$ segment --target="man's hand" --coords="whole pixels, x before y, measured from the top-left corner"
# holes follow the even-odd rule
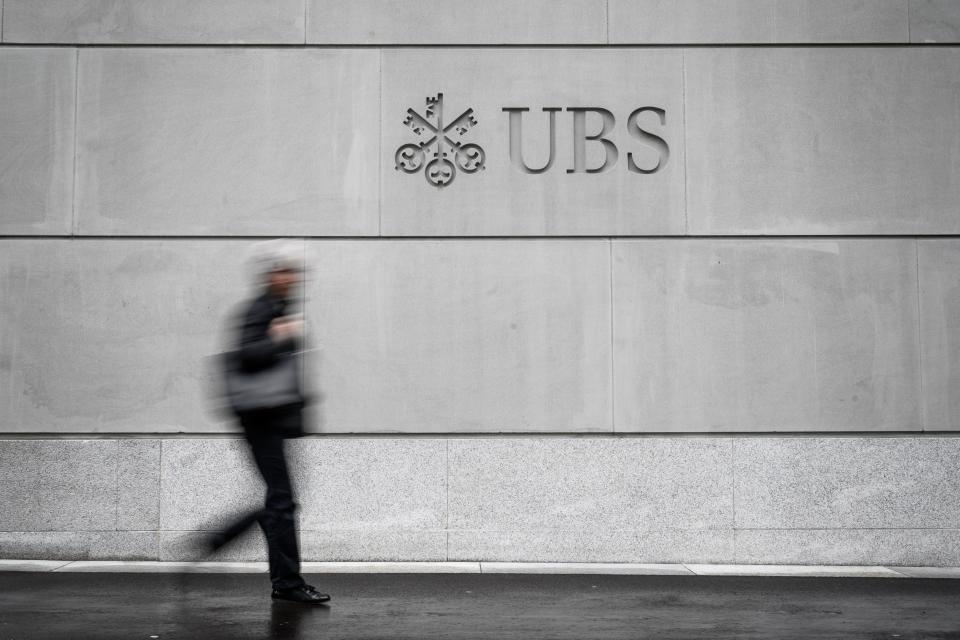
[[[302,335],[303,329],[303,322],[301,318],[297,316],[283,316],[272,320],[267,332],[269,336],[274,342],[279,343],[291,339],[297,339]]]

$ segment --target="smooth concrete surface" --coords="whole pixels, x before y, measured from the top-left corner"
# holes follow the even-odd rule
[[[905,43],[909,41],[907,0],[609,0],[609,42],[613,44],[655,44],[696,43],[701,44],[774,43]]]
[[[682,53],[676,50],[604,49],[397,49],[383,49],[382,68],[381,232],[385,235],[533,235],[682,234],[684,229],[684,174]],[[481,145],[486,153],[486,168],[471,174],[458,171],[452,183],[439,189],[426,182],[423,169],[414,174],[398,170],[394,154],[403,145],[427,140],[403,124],[409,108],[424,116],[426,99],[443,91],[445,126],[468,108],[474,109],[476,123],[458,140]],[[605,137],[618,149],[616,158],[598,140],[583,143],[584,162],[577,172],[574,125],[575,116],[568,108],[601,107],[612,114]],[[543,108],[556,108],[554,165],[541,173],[531,174],[511,164],[511,116],[517,116],[517,136],[513,144],[522,145],[523,165],[534,171],[546,168],[550,155],[550,116]],[[642,106],[664,109],[663,123],[655,112],[644,112],[630,121],[662,139],[669,148],[669,155],[628,133],[628,117]],[[583,125],[585,135],[593,136],[605,126],[598,113],[585,113]],[[642,174],[628,171],[628,153],[635,167],[656,173]],[[504,108],[527,108],[528,112],[509,114]],[[599,174],[586,172],[606,166]]]
[[[687,565],[690,570],[699,575],[732,576],[758,575],[765,576],[822,577],[858,577],[862,578],[875,577],[905,577],[894,570],[883,567],[841,566],[822,567],[792,566],[734,565]]]
[[[956,336],[960,320],[960,282],[956,276],[960,267],[960,241],[952,239],[926,239],[918,241],[919,257],[920,307],[923,396],[923,420],[925,428],[931,430],[954,430],[960,423],[960,393],[956,392],[960,385],[960,336]]]
[[[697,239],[684,241],[638,240],[613,241],[615,431],[920,431],[920,368],[918,343],[916,244],[910,240],[826,240]]]
[[[162,4],[145,0],[5,0],[2,40],[15,43],[153,44],[384,44],[548,44],[552,45],[603,44],[776,44],[960,42],[956,7],[953,0],[648,0],[580,0],[470,3],[466,2],[365,0],[343,4],[330,0],[283,0],[267,3],[250,0],[168,0]]]
[[[306,287],[306,311],[322,351],[316,363],[317,383],[324,396],[318,412],[318,429],[324,432],[409,432],[610,431],[610,328],[609,245],[604,241],[501,241],[493,240],[372,242],[328,241],[307,242],[312,276]]]
[[[224,562],[220,561],[198,562],[154,562],[148,561],[132,562],[110,561],[88,561],[84,562],[72,562],[53,570],[58,572],[77,573],[187,573],[191,572],[212,573],[268,573],[268,567],[267,562]]]
[[[313,44],[600,44],[606,41],[606,0],[526,0],[519,2],[512,0],[486,0],[479,2],[468,0],[354,0],[346,3],[335,0],[307,0],[307,42]]]
[[[960,4],[953,0],[909,0],[911,43],[960,43]]]
[[[917,243],[907,239],[784,239],[516,240],[307,241],[306,317],[318,352],[311,354],[310,388],[320,392],[320,404],[310,418],[311,429],[321,432],[883,431],[952,430],[957,427],[950,390],[950,243],[920,242],[921,321],[917,316]],[[234,309],[252,294],[246,263],[250,240],[0,239],[0,294],[20,302],[0,309],[0,422],[6,432],[225,432],[235,428],[216,414],[210,392],[216,378],[210,357],[221,351]]]
[[[691,571],[682,565],[678,564],[638,564],[634,563],[612,564],[582,563],[519,563],[497,562],[484,562],[480,564],[481,573],[542,574],[559,574],[624,575],[691,575]]]
[[[302,567],[302,573],[307,574],[350,573],[373,573],[377,574],[398,573],[481,573],[480,563],[470,562],[305,562]]]
[[[76,209],[78,234],[104,235],[373,235],[377,234],[379,127],[379,53],[374,50],[111,48],[87,48],[80,51]]]
[[[392,638],[424,640],[437,638],[508,639],[552,638],[581,640],[585,638],[628,639],[649,637],[673,640],[694,638],[799,639],[951,638],[957,635],[960,583],[953,580],[862,578],[825,579],[789,577],[457,574],[375,575],[330,574],[308,577],[317,588],[333,597],[329,603],[314,607],[270,602],[267,576],[257,574],[107,574],[50,572],[46,573],[0,573],[3,631],[10,638],[96,637],[101,639],[148,637],[257,638]]]
[[[164,0],[160,2],[152,0],[3,0],[3,38],[5,42],[40,43],[101,43],[108,44],[175,43],[195,43],[210,44],[235,43],[302,44],[304,40],[304,0]]]
[[[952,528],[960,521],[960,507],[954,497],[960,486],[960,440],[952,438],[886,438],[865,440],[861,438],[757,438],[734,440],[734,488],[737,504],[735,518],[737,527],[748,529],[831,528],[846,529],[869,528]]]
[[[944,234],[960,232],[960,220],[955,213],[960,202],[960,180],[955,169],[960,147],[960,127],[956,126],[956,97],[951,83],[960,71],[960,50],[949,47],[748,48],[686,49],[685,72],[688,232],[694,234]]]
[[[198,240],[194,242],[167,240],[110,241],[106,240],[57,241],[53,247],[42,240],[0,240],[0,298],[18,302],[0,307],[0,424],[4,432],[167,432],[190,431],[221,432],[235,427],[217,420],[210,394],[212,370],[208,358],[220,351],[235,307],[252,294],[247,257],[250,241]]]
[[[960,579],[960,567],[897,567],[896,570],[900,573],[913,578],[932,578],[955,579]]]
[[[53,560],[26,560],[4,559],[0,561],[0,572],[29,571],[51,571],[57,568],[70,564],[70,562]]]
[[[68,49],[21,48],[0,48],[0,234],[69,234],[71,229],[74,149],[74,125],[76,82],[76,51]]]

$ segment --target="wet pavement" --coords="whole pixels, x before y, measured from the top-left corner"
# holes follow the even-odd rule
[[[307,576],[311,583],[334,597],[328,605],[309,606],[271,602],[265,574],[20,573],[0,572],[0,640],[61,638],[94,639],[261,639],[272,638],[365,639],[596,639],[765,638],[841,638],[960,639],[960,580],[865,578],[801,578],[601,575],[411,574],[323,574]]]

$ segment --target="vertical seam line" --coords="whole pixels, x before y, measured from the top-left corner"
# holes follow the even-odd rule
[[[740,561],[740,540],[738,534],[736,515],[736,451],[735,446],[736,442],[736,438],[731,438],[730,442],[731,486],[731,529],[733,537],[733,562],[736,563]]]
[[[449,561],[450,557],[449,550],[449,438],[445,438],[445,477],[444,475],[445,484],[445,560]]]
[[[114,531],[120,531],[119,522],[119,511],[120,489],[119,478],[120,456],[120,439],[118,438],[115,442],[115,471],[114,475],[115,497]]]
[[[689,235],[689,230],[688,211],[689,205],[688,182],[687,153],[688,155],[687,142],[687,110],[686,87],[687,83],[686,74],[686,50],[681,48],[681,73],[682,109],[682,118],[683,130],[682,134],[683,146],[683,171],[684,177],[683,200],[684,222],[684,236]]]
[[[903,0],[906,4],[907,30],[907,37],[906,44],[912,44],[912,36],[911,13],[911,8],[912,0]]]
[[[80,83],[79,68],[79,58],[80,52],[79,48],[75,48],[75,64],[74,81],[75,85],[74,104],[73,135],[73,179],[71,197],[71,207],[70,236],[76,236],[78,229],[77,215],[76,211],[77,207],[77,184],[78,162],[78,123],[79,101],[79,87]]]
[[[308,14],[309,0],[303,0],[303,42],[305,46],[307,43]]]
[[[916,285],[917,283],[916,298],[917,320],[917,342],[918,364],[919,395],[918,400],[921,432],[926,431],[925,410],[926,403],[924,399],[923,382],[923,353],[922,330],[921,305],[921,294],[920,290],[921,286],[919,258],[919,239],[915,237]]]
[[[3,42],[4,36],[3,38],[4,18],[5,0],[0,0],[0,42]]]
[[[610,0],[606,0],[605,7],[605,24],[606,44],[609,45],[610,43]]]
[[[161,544],[160,540],[161,536],[161,520],[163,493],[162,490],[163,467],[162,466],[163,452],[165,445],[165,441],[159,438],[159,455],[157,473],[157,485],[158,489],[157,498],[156,540],[156,558],[160,561],[161,553]]]
[[[382,236],[382,202],[383,194],[382,139],[383,133],[382,129],[383,123],[382,96],[383,92],[382,73],[382,61],[383,49],[380,47],[378,55],[378,84],[379,88],[378,101],[378,152],[377,156],[378,178],[378,196],[377,200],[378,208],[378,236]]]
[[[615,386],[615,346],[614,333],[615,329],[614,320],[615,305],[614,304],[614,271],[613,248],[613,238],[608,238],[609,290],[609,310],[610,348],[610,412],[609,417],[611,432],[616,433],[616,422],[615,403],[616,399]]]

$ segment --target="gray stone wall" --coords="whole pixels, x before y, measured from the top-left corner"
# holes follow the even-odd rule
[[[960,111],[960,9],[947,0],[407,0],[189,0],[0,0],[0,487],[0,557],[184,559],[194,536],[260,499],[261,487],[231,426],[211,411],[209,356],[219,351],[230,312],[247,294],[244,252],[258,237],[287,236],[302,243],[308,275],[301,302],[319,352],[312,374],[324,400],[309,418],[314,435],[291,443],[301,504],[302,545],[307,559],[960,564],[960,393]],[[440,189],[395,169],[395,149],[416,139],[403,117],[439,91],[455,114],[472,107],[478,122],[463,139],[484,146],[487,168]],[[575,107],[606,108],[618,157],[607,172],[568,172],[612,160],[598,141],[578,161]],[[550,171],[524,174],[511,159],[511,116],[504,108],[523,108],[521,155],[529,168],[556,159]],[[262,558],[262,544],[255,537],[231,552],[237,558]],[[631,134],[632,123],[661,138],[668,152]],[[558,109],[552,152],[546,108]],[[602,124],[595,111],[585,118],[590,134]]]

